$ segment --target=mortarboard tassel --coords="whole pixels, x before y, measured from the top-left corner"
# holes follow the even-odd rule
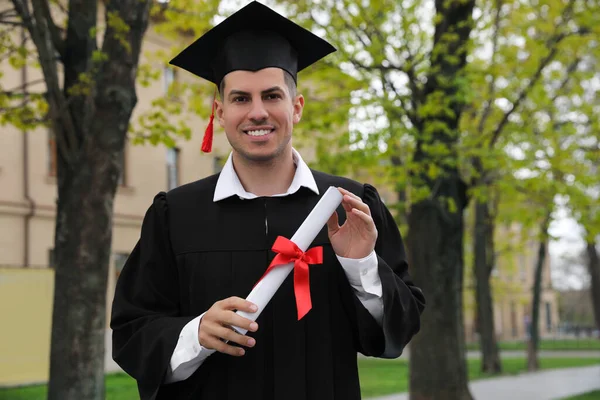
[[[212,148],[214,128],[213,127],[215,102],[216,96],[216,87],[215,92],[213,96],[212,109],[208,125],[205,131],[201,148],[202,152],[206,153],[210,153]]]

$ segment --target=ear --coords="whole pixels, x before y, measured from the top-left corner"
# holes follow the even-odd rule
[[[295,124],[299,123],[301,119],[304,106],[304,99],[302,95],[300,94],[295,97],[293,104],[293,123]]]
[[[223,117],[224,113],[223,103],[219,100],[215,98],[215,115],[217,118],[221,127],[224,128],[224,126],[225,122]]]

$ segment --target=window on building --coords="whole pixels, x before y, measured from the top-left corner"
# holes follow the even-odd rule
[[[550,302],[546,302],[545,304],[546,318],[546,330],[547,332],[551,332],[552,330],[552,306]]]
[[[526,262],[527,262],[525,254],[522,253],[518,255],[518,259],[519,277],[521,281],[525,281],[526,279],[527,267]]]
[[[513,300],[510,304],[510,309],[511,329],[512,336],[513,338],[517,337],[518,333],[517,320],[517,314],[516,305],[514,301]]]
[[[180,152],[178,148],[167,148],[167,190],[171,190],[179,186],[179,152]]]
[[[163,88],[165,95],[169,90],[172,84],[175,80],[175,73],[174,69],[167,66],[168,67],[164,67],[163,74]]]
[[[56,176],[57,170],[57,153],[56,140],[54,132],[52,129],[48,129],[47,150],[47,171],[49,176]]]

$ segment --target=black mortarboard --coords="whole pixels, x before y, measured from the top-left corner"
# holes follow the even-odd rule
[[[277,67],[289,72],[296,82],[297,73],[336,50],[331,44],[258,2],[253,1],[210,30],[176,56],[170,63],[214,83],[218,87],[225,75],[233,71],[240,70],[255,71],[270,67]],[[212,122],[215,114],[212,114],[202,147],[204,152],[209,152],[212,145]]]
[[[286,70],[296,79],[298,72],[336,50],[331,44],[257,1],[253,1],[210,30],[175,57],[170,63],[214,83],[218,86],[227,73],[237,70],[255,71],[269,67],[276,67]]]

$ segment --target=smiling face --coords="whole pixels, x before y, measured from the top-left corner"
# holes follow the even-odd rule
[[[256,72],[246,71],[234,71],[226,75],[224,89],[222,95],[222,100],[216,102],[216,115],[220,124],[224,128],[229,142],[234,152],[248,161],[261,162],[275,160],[291,149],[291,138],[294,124],[300,121],[304,104],[303,96],[291,94],[285,79],[283,70],[278,68],[266,68]]]

